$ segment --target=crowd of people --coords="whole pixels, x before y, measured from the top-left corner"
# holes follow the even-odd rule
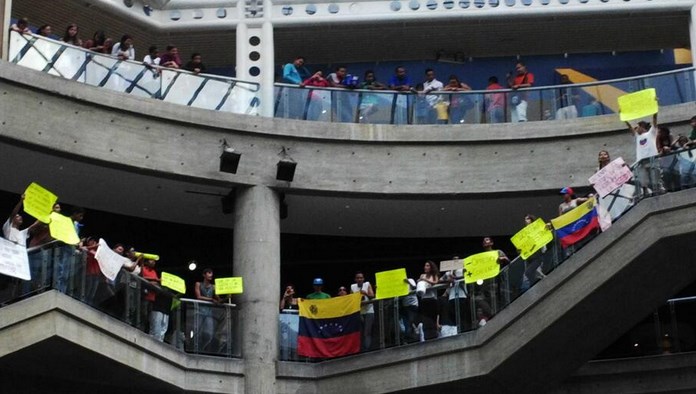
[[[133,39],[130,34],[123,34],[118,42],[107,36],[103,30],[96,31],[90,39],[85,40],[81,38],[78,25],[74,23],[69,24],[61,37],[54,36],[52,26],[44,23],[33,32],[27,18],[22,18],[12,25],[9,30],[24,34],[34,34],[48,38],[54,38],[71,45],[83,48],[92,52],[110,56],[122,60],[137,61]],[[202,60],[202,56],[199,52],[191,54],[190,59],[187,63],[183,62],[180,56],[178,47],[174,45],[168,45],[164,53],[160,53],[159,49],[155,45],[148,47],[148,53],[140,60],[146,65],[157,71],[160,67],[185,70],[195,73],[206,73],[207,69]]]
[[[169,329],[168,318],[175,293],[160,288],[160,278],[156,269],[157,261],[120,243],[113,245],[113,252],[128,259],[116,280],[110,280],[104,276],[95,256],[99,244],[97,236],[82,237],[79,245],[73,246],[58,242],[53,249],[56,255],[47,271],[41,253],[29,253],[29,265],[32,281],[17,281],[17,287],[23,295],[50,285],[63,293],[75,293],[75,276],[84,276],[84,301],[117,316],[132,315],[132,311],[125,311],[124,293],[132,283],[133,276],[141,278],[139,326],[161,341]],[[400,300],[401,329],[404,341],[423,340],[469,330],[484,324],[496,311],[495,304],[501,290],[495,280],[487,281],[481,286],[466,286],[462,280],[465,271],[459,270],[440,273],[434,261],[426,261],[422,275],[407,281],[412,292]],[[696,115],[690,121],[692,130],[690,135],[672,136],[670,129],[658,124],[656,113],[650,123],[642,121],[628,127],[635,140],[637,162],[632,186],[635,190],[634,199],[696,185],[693,161],[689,161],[691,172],[686,175],[673,165],[680,156],[673,153],[696,146]],[[47,225],[37,220],[25,227],[22,212],[24,196],[22,196],[3,225],[3,238],[36,250],[56,242],[51,236]],[[335,296],[357,293],[362,293],[364,303],[361,312],[363,322],[362,343],[365,350],[372,348],[375,307],[370,301],[375,298],[376,290],[363,272],[356,272],[353,284],[338,287]],[[519,281],[511,291],[518,294],[546,275],[539,255],[527,260]],[[214,339],[214,321],[212,309],[206,306],[199,309],[197,316],[201,334],[200,349],[209,349]],[[202,280],[194,285],[195,298],[206,303],[222,303],[221,299],[215,295],[212,270],[207,269],[202,272]],[[558,207],[558,215],[569,212],[593,196],[578,197],[571,187],[563,187],[560,192],[563,197]],[[293,285],[287,285],[279,303],[280,310],[297,309],[297,296]],[[314,292],[306,295],[306,299],[319,299],[332,297],[325,290],[322,277],[313,280]],[[81,231],[85,210],[75,206],[68,214],[78,235]],[[611,162],[609,151],[601,150],[598,155],[597,170],[601,170]],[[481,247],[486,251],[493,250],[493,239],[485,236]],[[503,269],[511,260],[500,250],[498,264]],[[53,212],[64,213],[60,204],[53,205]],[[534,215],[526,215],[525,225],[535,221]],[[75,263],[84,257],[84,265]]]
[[[115,279],[109,279],[100,267],[98,259],[99,236],[83,236],[77,245],[71,245],[55,240],[51,235],[48,225],[38,220],[25,227],[22,212],[25,196],[22,195],[2,227],[2,236],[11,242],[28,247],[28,257],[30,280],[13,279],[0,275],[4,288],[9,289],[14,297],[22,297],[51,288],[80,299],[93,306],[127,322],[147,332],[159,341],[164,341],[166,333],[170,333],[174,342],[173,333],[169,321],[170,313],[182,295],[161,286],[161,278],[156,267],[159,256],[137,252],[135,248],[117,242],[111,248],[112,252],[124,258],[122,267]],[[199,352],[213,352],[213,346],[221,346],[220,339],[216,337],[214,304],[221,304],[225,301],[215,294],[212,269],[204,268],[200,282],[194,283],[194,295],[197,302],[195,317],[197,330],[195,341]],[[77,234],[81,233],[85,210],[79,207],[73,207],[68,214]],[[63,214],[61,204],[55,203],[52,212]]]
[[[518,274],[508,273],[504,286],[498,277],[476,285],[465,285],[463,269],[440,273],[436,262],[428,261],[424,264],[423,273],[415,279],[407,279],[411,293],[399,299],[400,330],[402,343],[453,335],[482,326],[497,312],[497,305],[503,298],[503,292],[508,292],[508,297],[514,299],[548,274],[548,267],[544,267],[545,261],[552,257],[545,246],[536,253],[522,262],[524,267],[516,270]],[[658,124],[655,113],[652,124],[642,121],[634,126],[628,123],[629,130],[635,139],[637,161],[631,186],[634,190],[633,202],[649,196],[696,186],[696,173],[693,161],[689,161],[689,174],[673,166],[680,156],[673,153],[696,147],[696,115],[690,119],[692,130],[689,136],[684,135],[672,136],[669,128]],[[361,293],[363,297],[361,330],[363,350],[371,350],[375,322],[373,301],[377,290],[365,279],[363,272],[357,272],[351,286],[338,286],[335,296],[342,296],[352,293]],[[571,187],[563,187],[558,193],[563,197],[557,209],[559,217],[594,197],[593,193],[579,198]],[[298,303],[294,285],[288,284],[280,298],[280,311],[297,309]],[[323,299],[332,297],[324,289],[323,278],[315,278],[312,284],[315,291],[306,295],[305,299]],[[559,259],[567,258],[593,237],[589,236],[576,244],[556,250]],[[608,150],[600,150],[597,159],[597,171],[601,170],[612,161]],[[510,264],[510,260],[503,251],[499,250],[498,264],[502,269]],[[484,251],[495,251],[493,240],[486,236],[481,244]],[[536,220],[535,215],[527,214],[523,224],[528,225]],[[451,259],[460,259],[456,255]],[[598,229],[591,234],[599,233]]]
[[[405,66],[397,66],[394,70],[394,74],[384,83],[378,81],[373,70],[365,71],[363,79],[349,73],[346,65],[339,65],[327,76],[320,70],[310,74],[305,65],[305,57],[297,56],[294,61],[283,66],[281,82],[307,87],[350,89],[358,89],[380,91],[386,90],[414,94],[414,124],[455,124],[464,123],[467,111],[475,107],[469,95],[451,94],[446,93],[472,91],[471,87],[460,80],[457,75],[449,75],[446,84],[437,79],[435,69],[426,68],[424,77],[420,82],[408,75]],[[535,83],[534,74],[528,70],[524,62],[518,60],[513,72],[506,75],[506,86],[501,85],[497,76],[489,76],[486,90],[491,92],[484,95],[483,106],[487,123],[501,123],[506,121],[506,111],[510,111],[511,122],[526,122],[528,118],[527,113],[529,92],[517,90],[533,87]],[[554,105],[557,109],[553,115],[549,110],[544,119],[569,119],[578,117],[578,108],[579,96],[570,88],[560,88]],[[361,122],[369,122],[369,117],[378,111],[378,96],[365,94],[359,106],[359,118]],[[324,95],[320,92],[314,90],[310,97],[307,119],[316,120],[323,110],[321,101]],[[584,116],[598,115],[597,102],[594,101],[581,111]],[[573,84],[565,73],[560,80],[561,85]],[[342,114],[338,114],[340,121],[351,121]],[[500,92],[504,89],[512,89],[513,93]]]

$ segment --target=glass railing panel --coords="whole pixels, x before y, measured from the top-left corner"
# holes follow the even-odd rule
[[[96,54],[89,54],[89,61],[86,66],[85,75],[85,83],[89,84],[93,86],[104,87],[113,90],[132,94],[143,97],[157,98],[160,86],[159,72],[155,69],[146,67],[140,63],[125,61],[120,60],[109,56]]]
[[[346,90],[335,90],[331,91],[332,95],[331,104],[331,117],[334,122],[349,123],[355,123],[358,119],[358,102],[359,94],[352,90],[344,89]]]
[[[392,117],[392,105],[394,93],[378,91],[361,90],[357,92],[358,100],[358,108],[359,112],[358,117],[358,123],[375,124],[390,124]]]
[[[238,337],[240,332],[239,317],[239,311],[234,304],[216,304],[209,302],[182,298],[180,307],[182,319],[180,326],[182,330],[184,341],[184,349],[190,353],[230,357],[240,357],[241,353],[240,344]]]
[[[258,115],[259,103],[258,93],[259,89],[258,84],[221,77],[201,74],[195,74],[183,71],[176,71],[165,69],[161,69],[162,78],[161,83],[160,99],[169,102],[212,110],[252,115]]]
[[[82,72],[82,68],[86,61],[86,53],[79,48],[72,47],[50,39],[40,39],[31,35],[25,35],[14,32],[10,33],[10,60],[15,63],[38,71],[41,71],[67,79],[71,79],[83,82]]]
[[[310,89],[293,86],[283,86],[276,87],[276,97],[274,113],[276,117],[292,119],[307,119],[307,112],[311,97],[310,94],[314,92]],[[324,98],[324,94],[321,90],[317,90],[317,95],[314,99],[320,103],[314,105],[320,109],[314,108],[312,114],[318,118],[324,109],[323,102],[329,100]]]
[[[283,310],[279,315],[279,331],[280,359],[286,361],[300,361],[304,358],[297,355],[297,341],[299,330],[299,312],[296,310]]]

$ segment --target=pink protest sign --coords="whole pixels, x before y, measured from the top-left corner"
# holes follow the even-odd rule
[[[617,158],[589,178],[589,181],[600,196],[603,197],[615,190],[632,178],[632,173],[622,158]]]

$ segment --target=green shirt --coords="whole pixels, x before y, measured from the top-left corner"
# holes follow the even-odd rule
[[[694,140],[696,140],[696,128],[692,128],[691,135],[690,133],[689,139],[693,141]]]
[[[332,297],[328,294],[323,292],[314,292],[307,295],[306,299],[328,299]]]

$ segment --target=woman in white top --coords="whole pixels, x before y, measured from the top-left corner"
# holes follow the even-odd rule
[[[440,279],[439,271],[437,265],[432,261],[427,261],[424,266],[424,272],[419,279],[419,284],[426,283],[426,289],[420,300],[420,311],[423,327],[423,338],[426,339],[438,338],[437,319],[438,321],[437,291],[431,287],[439,283]]]
[[[365,351],[370,349],[372,340],[372,329],[374,321],[374,309],[373,304],[366,304],[361,307],[361,315],[362,325],[361,329],[362,335],[362,350]],[[351,293],[362,293],[362,301],[368,301],[374,297],[374,292],[370,283],[365,281],[364,274],[358,271],[355,275],[355,283],[351,285]]]
[[[117,57],[121,60],[135,60],[135,51],[133,45],[133,38],[129,35],[123,35],[119,43],[115,44],[112,49],[111,55]]]

